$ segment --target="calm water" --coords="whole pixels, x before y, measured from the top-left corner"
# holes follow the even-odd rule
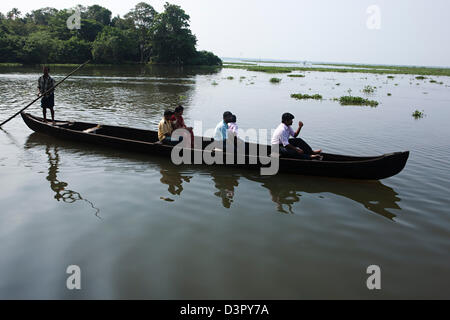
[[[450,150],[450,78],[431,77],[444,85],[415,80],[414,76],[400,75],[389,81],[385,75],[320,73],[306,73],[306,78],[289,78],[285,75],[277,75],[283,81],[277,85],[270,84],[271,75],[228,69],[216,73],[203,70],[158,68],[144,69],[137,68],[86,68],[61,86],[56,94],[57,118],[155,129],[163,110],[184,101],[186,122],[203,121],[203,131],[216,126],[222,112],[229,109],[237,114],[240,128],[275,128],[283,112],[290,111],[306,124],[301,135],[314,147],[342,154],[371,155],[410,150],[411,157],[404,171],[395,177],[378,182],[368,182],[286,175],[259,177],[258,172],[202,167],[176,167],[165,159],[59,140],[31,132],[19,117],[8,123],[0,133],[0,298],[102,298],[209,299],[398,298],[450,298],[450,216],[449,208]],[[0,73],[0,111],[4,120],[34,98],[39,68],[1,68]],[[330,99],[346,95],[350,87],[357,96],[366,84],[379,87],[370,98],[380,101],[380,107],[343,107]],[[66,290],[66,267],[77,264],[82,270],[82,290],[75,292]],[[380,265],[382,273],[382,290],[374,293],[366,288],[367,266]],[[290,98],[291,93],[321,93],[325,101],[298,101]],[[55,68],[51,74],[59,80],[71,69]],[[426,118],[415,120],[410,115],[416,109],[425,111]],[[32,113],[41,114],[37,104],[28,110]]]

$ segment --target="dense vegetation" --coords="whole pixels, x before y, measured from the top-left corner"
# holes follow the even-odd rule
[[[289,67],[267,66],[251,66],[231,64],[225,64],[223,68],[244,69],[248,71],[253,71],[271,73],[290,73],[294,71],[334,72],[343,73],[359,73],[382,74],[409,74],[414,75],[418,74],[421,75],[450,76],[450,68],[419,67],[389,66],[346,65],[338,65],[328,64],[329,67]],[[419,77],[418,80],[421,79],[427,79],[424,77]],[[350,68],[345,68],[347,66]]]
[[[24,15],[17,9],[13,9],[5,15],[0,12],[0,62],[25,63],[79,63],[91,59],[96,63],[116,64],[121,63],[149,63],[187,65],[221,65],[222,61],[211,52],[196,50],[197,38],[191,32],[189,23],[190,18],[181,7],[166,3],[163,12],[159,13],[149,4],[141,2],[123,17],[118,16],[111,18],[111,11],[98,5],[94,5],[87,7],[77,6],[81,17],[81,28],[72,30],[67,27],[67,20],[76,12],[70,9],[59,10],[49,7],[36,10]]]

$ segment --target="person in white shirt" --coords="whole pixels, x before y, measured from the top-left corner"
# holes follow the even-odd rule
[[[272,137],[272,145],[279,145],[280,149],[280,154],[285,157],[292,158],[311,160],[312,159],[317,160],[321,160],[324,158],[320,155],[322,152],[322,150],[314,150],[302,139],[298,137],[302,128],[304,125],[300,120],[298,130],[295,132],[292,127],[293,121],[295,118],[292,114],[288,113],[284,113],[282,117],[282,122],[277,128],[274,133]]]

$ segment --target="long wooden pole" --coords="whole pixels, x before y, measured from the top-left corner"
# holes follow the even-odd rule
[[[48,93],[52,91],[63,82],[73,74],[84,66],[90,62],[90,60],[87,61],[74,70],[63,79],[51,88],[42,94],[37,98],[30,103],[25,107],[23,108],[11,117],[9,118],[5,121],[0,124],[0,128],[1,127],[8,122],[14,118],[22,112],[28,108]]]

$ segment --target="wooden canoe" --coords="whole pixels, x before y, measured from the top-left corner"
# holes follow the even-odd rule
[[[43,119],[23,112],[21,116],[28,127],[33,131],[50,135],[59,138],[108,146],[120,150],[127,150],[162,156],[170,157],[173,147],[158,143],[157,132],[149,130],[103,125],[92,123],[65,121],[56,121],[55,125],[43,121]],[[354,179],[379,180],[394,176],[402,171],[409,157],[409,151],[370,157],[357,157],[324,153],[323,161],[304,160],[284,158],[280,158],[280,172],[303,175],[321,176]],[[259,160],[254,165],[255,158],[246,154],[246,164],[225,165],[253,169],[258,169],[263,166]],[[203,150],[211,143],[212,139],[196,137],[200,142]],[[252,147],[261,147],[253,144],[246,143],[246,152]],[[200,149],[191,152],[208,152]],[[269,149],[271,147],[263,146]]]

